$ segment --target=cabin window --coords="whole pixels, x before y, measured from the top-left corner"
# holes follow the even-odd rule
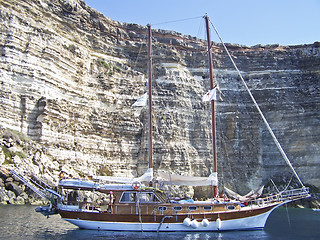
[[[140,203],[150,203],[159,202],[158,198],[155,196],[153,192],[138,192],[140,193],[134,192],[124,192],[121,197],[119,202],[122,203],[135,203],[137,199],[138,199]]]
[[[134,192],[124,192],[121,197],[119,202],[122,203],[134,203],[136,200],[136,193]]]
[[[189,211],[196,211],[197,209],[197,207],[195,206],[189,206]]]
[[[181,211],[182,209],[182,207],[180,206],[176,206],[172,209],[174,209],[174,211]]]
[[[234,210],[235,208],[235,206],[234,205],[231,205],[227,206],[227,209],[230,210]]]
[[[166,211],[167,209],[167,207],[165,206],[162,206],[158,207],[158,210],[161,211]]]
[[[204,205],[203,210],[208,211],[212,210],[212,206],[205,206]]]
[[[155,196],[153,192],[140,192],[142,193],[137,193],[138,198],[141,203],[150,203],[159,202],[158,198]]]

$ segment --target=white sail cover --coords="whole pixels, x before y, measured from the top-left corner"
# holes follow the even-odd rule
[[[194,186],[207,186],[211,185],[216,187],[218,183],[217,174],[216,172],[209,175],[209,177],[203,177],[185,176],[167,173],[165,172],[158,172],[159,176],[164,180],[162,182],[169,185],[175,185]]]
[[[148,168],[146,172],[140,177],[135,178],[121,177],[103,176],[99,176],[95,177],[95,179],[107,182],[127,183],[140,182],[148,182],[152,181],[153,177],[153,170],[152,168]]]
[[[73,178],[71,179],[63,179],[59,181],[59,185],[60,187],[69,188],[83,188],[94,189],[98,189],[99,187],[99,183],[89,180],[73,179]]]

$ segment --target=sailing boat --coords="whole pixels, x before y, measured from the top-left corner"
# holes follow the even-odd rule
[[[309,197],[309,190],[301,183],[302,187],[298,189],[282,191],[274,194],[270,194],[266,197],[259,197],[231,200],[218,197],[217,160],[215,121],[215,102],[211,99],[213,150],[213,166],[212,173],[207,177],[201,177],[181,176],[163,172],[159,172],[160,179],[154,179],[153,174],[152,145],[152,35],[151,26],[148,25],[148,43],[149,93],[149,167],[141,177],[134,178],[100,177],[91,180],[79,179],[63,179],[59,181],[57,192],[50,190],[55,199],[48,208],[44,208],[43,213],[49,215],[48,211],[60,214],[63,219],[83,229],[130,231],[211,231],[263,229],[270,213],[277,207],[289,202]],[[195,186],[212,186],[214,196],[204,201],[195,201],[191,199],[175,200],[169,198],[163,189],[159,188],[159,181],[169,184]],[[205,16],[207,35],[211,89],[214,89],[210,33],[209,28],[209,18]]]

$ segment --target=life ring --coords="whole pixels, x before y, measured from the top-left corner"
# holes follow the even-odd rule
[[[141,186],[141,183],[137,181],[133,183],[132,186],[134,190],[139,190]]]
[[[259,207],[264,206],[264,200],[258,200],[257,202]]]

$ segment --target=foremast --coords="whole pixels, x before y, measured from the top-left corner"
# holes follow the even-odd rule
[[[211,99],[211,103],[212,123],[212,136],[213,156],[213,173],[217,173],[217,154],[216,135],[216,126],[215,107],[215,101]],[[212,45],[210,37],[209,18],[207,15],[204,16],[206,24],[207,40],[208,49],[209,63],[209,69],[210,89],[214,89],[215,85],[213,74],[213,67],[212,54],[211,49]],[[218,193],[218,186],[216,185],[214,186],[213,187],[214,197],[217,197]]]

